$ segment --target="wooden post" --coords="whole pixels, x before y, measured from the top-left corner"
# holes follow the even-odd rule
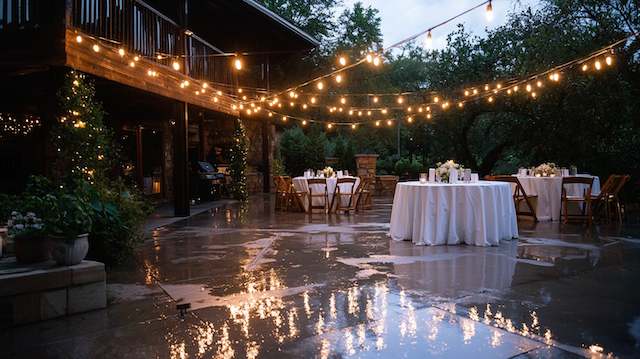
[[[190,216],[189,170],[188,161],[188,104],[184,102],[176,102],[175,107],[174,148],[174,215],[178,217]]]
[[[263,171],[263,193],[270,193],[271,189],[271,167],[270,154],[269,131],[269,124],[268,117],[265,117],[262,122],[262,126],[261,130],[262,134],[262,149]],[[263,76],[266,83],[267,92],[270,93],[270,64],[269,57],[270,56],[266,55],[266,60],[263,66]]]
[[[136,142],[136,177],[138,184],[139,188],[144,192],[144,176],[143,159],[142,126],[137,126],[135,130]]]

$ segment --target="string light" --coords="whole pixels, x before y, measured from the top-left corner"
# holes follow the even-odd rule
[[[357,126],[355,123],[351,125],[351,127],[354,131],[355,130]]]
[[[180,69],[180,63],[177,61],[173,61],[172,66],[174,70],[179,71]]]
[[[287,116],[282,116],[282,121],[285,122],[287,121]]]
[[[539,88],[543,86],[543,85],[542,81],[538,80],[536,84]]]
[[[381,64],[381,58],[379,56],[375,56],[373,59],[373,65],[377,67],[378,66]]]
[[[340,99],[340,103],[342,104],[346,104],[346,99],[347,98],[343,97]]]
[[[342,66],[346,66],[347,62],[347,61],[346,57],[342,56],[339,59],[339,64]]]
[[[373,61],[373,57],[372,54],[367,54],[366,56],[366,60],[369,64],[370,63]]]
[[[413,119],[410,115],[407,119],[408,123],[412,123],[413,121]]]
[[[392,120],[387,120],[387,125],[390,126],[392,125]]]
[[[100,49],[99,45],[95,44],[92,47],[93,51],[97,53],[98,51],[99,53]]]
[[[317,103],[316,102],[316,98],[315,97],[311,97],[310,102],[313,104]]]
[[[598,60],[596,60],[594,64],[595,69],[599,71],[600,69],[601,71],[602,66],[600,61]]]
[[[402,97],[398,97],[397,99],[397,103],[400,104],[404,103],[404,98]]]
[[[490,103],[493,103],[494,101],[493,95],[492,97],[491,95],[488,99],[489,104]]]
[[[380,126],[380,121],[379,120],[375,122],[375,126],[378,127]]]
[[[531,92],[532,90],[532,86],[529,84],[526,85],[526,90],[527,92]]]
[[[125,50],[122,48],[121,48],[118,50],[118,54],[122,57],[126,56],[125,55]]]
[[[324,83],[321,81],[320,80],[317,84],[317,89],[319,90],[323,90],[324,88]]]
[[[330,123],[328,123],[327,126],[328,129],[330,129],[334,126]]]
[[[433,45],[433,41],[432,34],[431,30],[428,30],[427,35],[425,41],[425,46],[427,49],[431,49]]]
[[[605,63],[609,66],[611,66],[613,64],[613,60],[612,56],[606,56],[605,61]]]
[[[307,125],[307,121],[305,120],[303,120],[302,123],[303,126],[306,126]]]
[[[78,35],[76,37],[76,42],[78,43],[82,43],[83,39],[82,36]]]
[[[486,17],[488,21],[492,21],[493,19],[493,12],[492,1],[490,0],[489,1],[486,8]]]
[[[583,64],[582,69],[583,72],[586,72],[588,70],[588,66],[585,62],[585,64]]]
[[[239,71],[240,70],[242,70],[243,66],[241,59],[237,58],[234,61],[234,68]]]
[[[341,83],[342,81],[342,75],[338,74],[339,75],[336,75],[335,79],[337,83]]]
[[[379,102],[379,98],[376,96],[374,96],[373,99],[373,103],[377,103]]]
[[[136,62],[140,61],[139,60],[139,56],[135,55],[137,56],[134,56],[133,60]]]

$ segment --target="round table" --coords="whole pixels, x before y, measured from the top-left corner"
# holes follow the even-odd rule
[[[301,177],[296,177],[292,180],[294,187],[297,192],[303,192],[308,193],[309,189],[307,181],[308,178],[300,176]],[[338,178],[336,177],[329,177],[331,178],[326,178],[329,201],[333,198]],[[347,193],[351,192],[351,185],[347,183],[342,183],[340,187],[341,193]],[[359,185],[360,181],[359,177],[348,176],[344,176],[340,178],[352,178],[356,180],[355,184],[353,187],[354,194]],[[311,186],[314,193],[320,193],[324,190],[321,185],[316,184]],[[313,198],[313,205],[322,205],[323,203],[321,198]],[[348,205],[348,199],[345,195],[341,200],[344,206]],[[303,204],[305,211],[308,210],[308,199]],[[358,200],[354,195],[353,201]]]
[[[396,187],[391,216],[390,233],[393,240],[411,240],[418,245],[455,245],[465,243],[470,245],[483,246],[498,245],[500,240],[508,240],[518,237],[517,219],[510,184],[499,182],[482,181],[471,183],[459,183],[455,184],[407,182],[399,183]]]
[[[520,182],[524,190],[528,196],[537,196],[537,201],[535,205],[536,214],[539,221],[559,221],[560,217],[561,203],[561,199],[562,177],[546,177],[524,176],[516,176]],[[571,196],[581,196],[588,186],[583,184],[566,184],[567,194]],[[599,177],[585,174],[580,174],[577,176],[586,177],[593,177],[592,194],[596,194],[600,192],[600,184]]]

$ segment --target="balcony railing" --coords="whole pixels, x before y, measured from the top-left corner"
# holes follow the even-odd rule
[[[188,33],[176,22],[142,0],[0,0],[0,32],[5,33],[24,30],[43,30],[50,27],[55,22],[62,23],[62,20],[53,19],[51,13],[54,8],[61,17],[65,12],[63,7],[67,4],[71,7],[66,9],[67,19],[67,26],[122,47],[129,53],[137,54],[169,67],[173,61],[178,60],[182,63],[181,69],[186,70],[189,76],[196,79],[210,82],[224,88],[232,88],[237,80],[232,69],[230,58],[222,55],[222,51],[195,34]],[[264,68],[261,64],[246,64],[242,76],[242,85],[252,87],[265,87]]]
[[[34,26],[38,17],[38,0],[0,0],[0,30],[7,31],[21,29]]]

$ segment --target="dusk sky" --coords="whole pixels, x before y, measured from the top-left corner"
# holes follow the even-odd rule
[[[385,46],[425,30],[482,2],[482,0],[344,0],[346,6],[350,7],[357,1],[361,1],[365,6],[369,5],[379,9],[382,20],[382,29]],[[453,31],[458,23],[464,23],[468,30],[479,36],[483,36],[486,28],[491,29],[502,25],[506,22],[508,13],[525,9],[529,7],[535,8],[540,5],[540,0],[493,0],[494,15],[492,22],[487,21],[484,9],[478,9],[432,32],[433,38],[433,47],[442,48],[446,42],[446,35]]]

